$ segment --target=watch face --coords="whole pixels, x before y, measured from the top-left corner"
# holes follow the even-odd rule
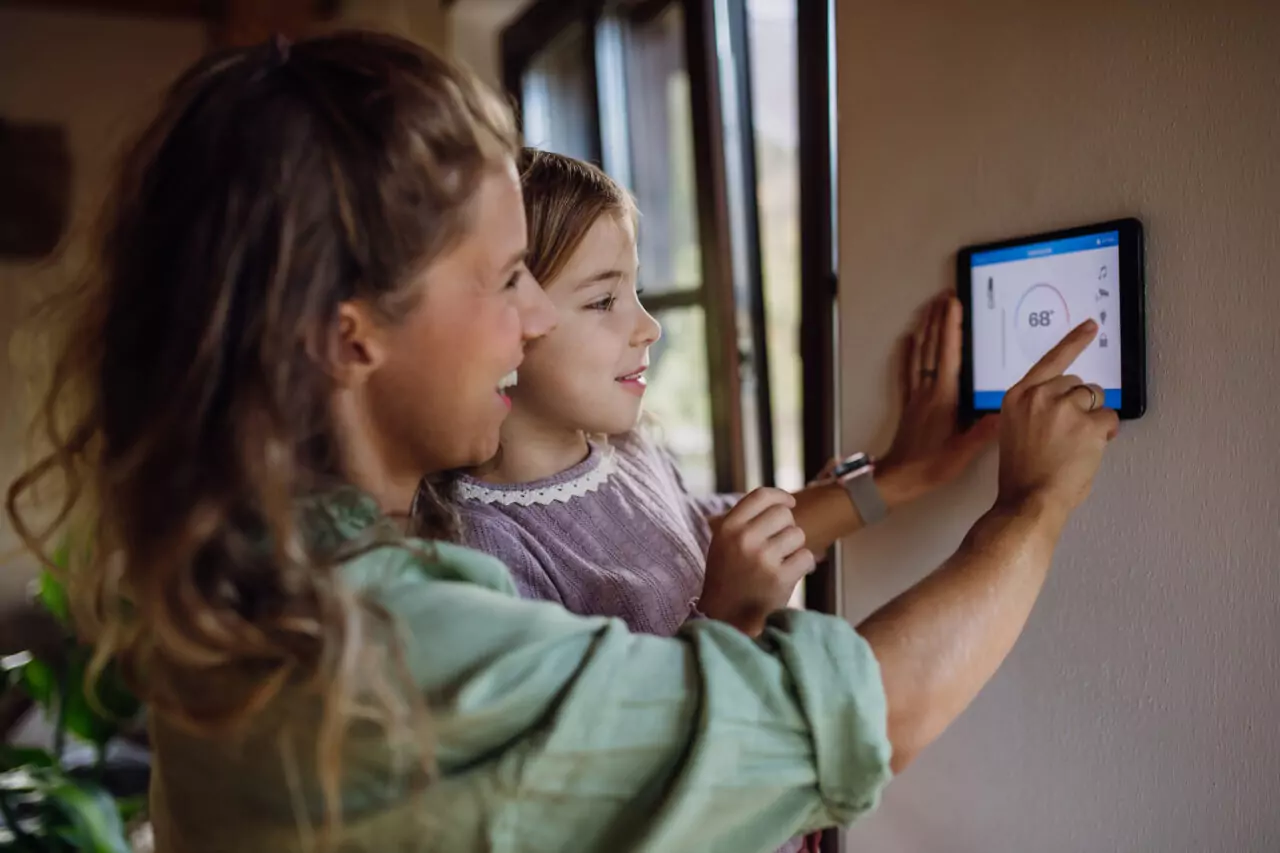
[[[841,461],[835,468],[833,472],[833,476],[838,479],[859,471],[870,465],[870,458],[864,453],[856,453]]]

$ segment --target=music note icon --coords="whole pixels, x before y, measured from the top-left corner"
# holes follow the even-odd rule
[[[1108,275],[1108,268],[1106,265],[1102,265],[1099,272],[1098,280],[1103,280],[1107,279]]]

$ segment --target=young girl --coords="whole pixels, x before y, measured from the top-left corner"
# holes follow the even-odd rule
[[[793,497],[774,490],[759,490],[720,523],[719,536],[712,537],[714,520],[735,506],[738,495],[690,496],[671,457],[639,430],[649,347],[659,339],[660,326],[638,301],[636,234],[638,215],[628,194],[598,168],[562,155],[525,149],[520,164],[530,239],[529,267],[560,312],[557,330],[529,346],[512,396],[513,408],[502,429],[501,452],[491,466],[457,483],[466,542],[505,560],[524,596],[560,602],[575,613],[616,616],[638,631],[670,635],[691,617],[704,613],[757,633],[769,612],[783,606],[817,553],[861,525],[851,499],[838,482],[812,486]],[[878,466],[876,481],[889,507],[897,506],[957,475],[994,435],[991,423],[960,437],[954,433],[954,418],[959,357],[959,305],[948,295],[930,304],[912,341],[904,387],[907,408],[893,449]],[[723,573],[706,557],[712,548],[741,546],[743,536],[757,549]]]

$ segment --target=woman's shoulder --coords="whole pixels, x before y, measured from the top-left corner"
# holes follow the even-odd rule
[[[421,584],[433,581],[462,581],[505,591],[511,590],[510,577],[502,563],[483,553],[453,543],[402,536],[394,522],[385,516],[371,496],[353,488],[342,488],[318,493],[299,502],[300,526],[311,552],[337,562],[339,574],[346,584],[359,590],[385,589],[407,584]]]
[[[342,564],[341,571],[345,581],[357,589],[388,595],[401,594],[405,589],[440,582],[467,583],[506,593],[515,593],[509,571],[501,560],[477,550],[452,543],[429,540],[406,539],[400,542],[377,546],[350,557]]]

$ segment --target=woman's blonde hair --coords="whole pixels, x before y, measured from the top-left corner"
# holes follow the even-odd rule
[[[469,225],[469,202],[485,172],[517,153],[509,110],[471,77],[418,45],[387,35],[341,33],[291,45],[282,42],[219,53],[201,61],[171,86],[157,117],[124,156],[92,273],[66,301],[73,314],[39,419],[49,448],[8,490],[7,510],[18,535],[43,559],[72,519],[91,544],[69,571],[78,625],[97,645],[96,668],[115,660],[155,715],[203,735],[239,729],[288,685],[311,684],[325,697],[318,760],[330,818],[336,812],[340,747],[352,709],[370,696],[370,661],[385,660],[394,632],[384,611],[343,591],[335,567],[351,553],[330,537],[309,537],[299,503],[341,485],[335,433],[327,404],[332,391],[327,348],[339,304],[359,298],[394,324],[418,297],[409,280],[456,241]],[[49,523],[39,522],[36,492],[48,481],[63,495]]]

